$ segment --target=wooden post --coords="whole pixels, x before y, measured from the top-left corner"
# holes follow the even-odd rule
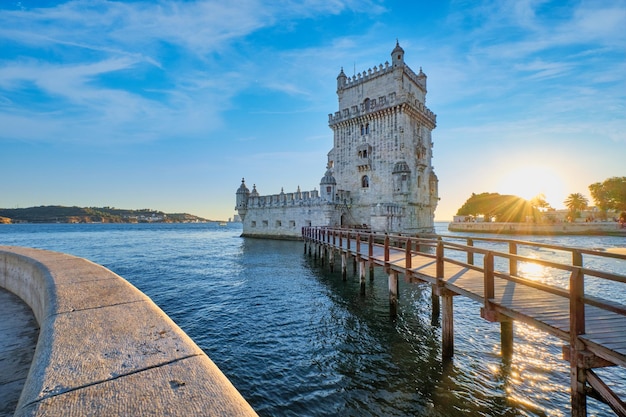
[[[384,260],[385,268],[388,268],[389,262],[389,235],[387,234],[385,234],[384,245]],[[386,271],[387,273],[389,272],[387,271]]]
[[[468,250],[467,257],[467,263],[470,265],[474,265],[474,252],[473,252],[470,250]],[[472,247],[473,247],[473,239],[469,238],[467,240],[467,246]]]
[[[342,278],[345,282],[347,279],[347,261],[346,256],[347,258],[347,253],[342,250],[341,252],[342,272]]]
[[[484,257],[484,304],[485,310],[491,310],[490,304],[490,300],[495,297],[494,278],[494,257],[492,252],[488,252]]]
[[[517,259],[509,258],[509,274],[512,276],[517,276],[518,272],[518,263]],[[514,242],[509,242],[509,253],[512,255],[517,255],[517,244]]]
[[[443,284],[444,272],[443,257],[444,253],[443,242],[439,237],[436,248],[436,273],[437,283],[432,286],[432,310],[431,321],[432,325],[437,325],[439,321],[440,315],[440,303],[440,295],[443,290],[444,282]]]
[[[410,238],[409,236],[406,240],[405,263],[405,269],[410,270],[412,267],[412,243]]]
[[[374,241],[372,232],[370,233],[368,237],[368,255],[369,273],[370,281],[374,281],[374,263],[372,259],[373,259],[373,245]]]
[[[586,369],[578,363],[578,359],[582,350],[584,350],[584,344],[579,340],[578,336],[585,333],[584,288],[584,277],[581,268],[576,268],[572,273],[570,277],[570,345],[571,347],[570,360],[571,405],[573,417],[587,417],[585,385],[586,387]],[[574,251],[574,263],[578,262],[583,263],[579,252]]]
[[[454,333],[453,310],[453,295],[448,291],[443,291],[442,298],[443,309],[442,318],[442,359],[451,358],[454,353]]]
[[[582,272],[581,268],[576,268],[570,276],[570,337],[572,346],[576,346],[578,340],[578,336],[585,333],[585,314],[584,293],[584,275]]]
[[[390,302],[390,317],[394,318],[397,316],[398,298],[398,273],[391,269],[388,273],[389,300]]]
[[[513,320],[506,318],[501,318],[500,324],[501,328],[501,354],[503,359],[506,363],[511,361],[513,353]]]
[[[444,275],[444,250],[443,243],[440,237],[439,236],[436,249],[436,270],[437,278],[438,280],[443,279]]]
[[[363,258],[359,258],[359,268],[360,288],[360,292],[363,296],[365,293],[366,286],[365,283],[365,261]]]
[[[332,245],[329,249],[329,266],[330,272],[334,272],[334,260],[335,250],[333,246]]]
[[[324,244],[322,244],[321,249],[321,266],[323,267],[325,263],[325,259],[327,255],[327,246]]]
[[[440,300],[439,293],[438,289],[436,285],[431,285],[431,300],[432,306],[431,321],[431,325],[435,326],[439,325],[440,313]]]

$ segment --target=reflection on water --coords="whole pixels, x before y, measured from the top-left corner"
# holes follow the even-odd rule
[[[382,269],[376,268],[374,282],[367,281],[365,295],[360,294],[358,274],[350,265],[345,283],[340,272],[331,273],[303,253],[302,243],[239,238],[240,226],[197,225],[12,225],[0,227],[0,244],[12,244],[50,249],[86,257],[115,271],[146,293],[178,323],[220,367],[261,416],[569,416],[569,365],[562,360],[561,340],[519,323],[514,326],[515,344],[511,361],[503,361],[500,355],[500,325],[480,320],[480,305],[462,297],[454,298],[455,357],[448,361],[441,361],[441,327],[431,325],[431,289],[425,285],[400,283],[398,318],[389,320],[387,279]],[[624,246],[624,242],[602,237],[540,238],[547,243],[608,248]],[[530,263],[520,263],[518,270],[526,277],[552,283],[553,273]],[[610,369],[602,370],[612,386],[622,386],[626,376]],[[590,399],[589,415],[611,415],[609,408]],[[616,291],[588,282],[590,290],[614,295]],[[599,260],[588,261],[597,267],[616,268]],[[539,255],[564,256],[541,248]]]

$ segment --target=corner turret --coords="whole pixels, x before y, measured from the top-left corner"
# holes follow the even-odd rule
[[[247,212],[248,200],[249,195],[250,197],[250,192],[245,183],[245,179],[243,178],[240,186],[236,192],[236,205],[235,210],[237,210],[242,220],[244,219]]]
[[[327,167],[327,170],[324,176],[320,182],[320,195],[325,201],[329,202],[333,202],[335,198],[336,191],[336,187],[337,183],[336,180],[332,174],[330,167]]]
[[[402,47],[400,47],[398,40],[394,49],[391,54],[392,58],[392,65],[394,68],[400,66],[398,67],[402,67],[404,64],[404,51]]]
[[[347,77],[344,72],[342,67],[340,72],[337,78],[337,90],[339,91],[346,87],[347,81]]]
[[[418,73],[417,75],[418,83],[422,86],[425,92],[427,91],[427,78],[426,74],[422,71],[422,67],[420,67],[419,75]]]

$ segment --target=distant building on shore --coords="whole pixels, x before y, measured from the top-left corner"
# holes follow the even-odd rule
[[[350,77],[341,70],[337,78],[338,111],[329,115],[329,126],[334,132],[334,144],[328,155],[326,171],[319,184],[320,190],[291,192],[260,196],[254,184],[251,192],[243,180],[236,194],[236,209],[243,224],[243,236],[286,238],[298,238],[304,226],[335,226],[368,228],[375,231],[416,233],[433,231],[435,210],[438,202],[438,180],[431,163],[433,143],[431,134],[436,125],[436,115],[426,107],[427,78],[421,68],[417,74],[404,62],[404,51],[397,42],[391,54],[391,60]]]

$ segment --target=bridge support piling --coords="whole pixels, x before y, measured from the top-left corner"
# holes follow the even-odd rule
[[[397,315],[398,299],[398,272],[391,270],[388,273],[389,300],[390,302],[390,317],[394,319]]]
[[[440,315],[440,300],[439,293],[436,286],[434,284],[431,288],[431,302],[432,306],[431,321],[431,325],[435,326],[439,325]]]
[[[587,401],[585,389],[586,381],[586,369],[585,369],[572,363],[570,377],[571,375],[571,417],[587,417]],[[578,355],[572,353],[573,361],[577,360]]]
[[[341,264],[342,272],[342,278],[345,282],[347,279],[347,254],[346,252],[342,252],[341,255],[341,260],[342,266]]]
[[[334,260],[335,252],[334,248],[331,247],[329,251],[329,268],[331,273],[334,272]]]
[[[454,333],[453,310],[453,294],[444,290],[441,295],[443,311],[442,312],[442,357],[444,359],[453,357],[454,351]]]
[[[500,323],[501,327],[501,353],[502,357],[505,362],[509,362],[512,358],[513,352],[513,334],[514,336],[513,327],[513,320],[506,318],[508,319],[502,319]]]

